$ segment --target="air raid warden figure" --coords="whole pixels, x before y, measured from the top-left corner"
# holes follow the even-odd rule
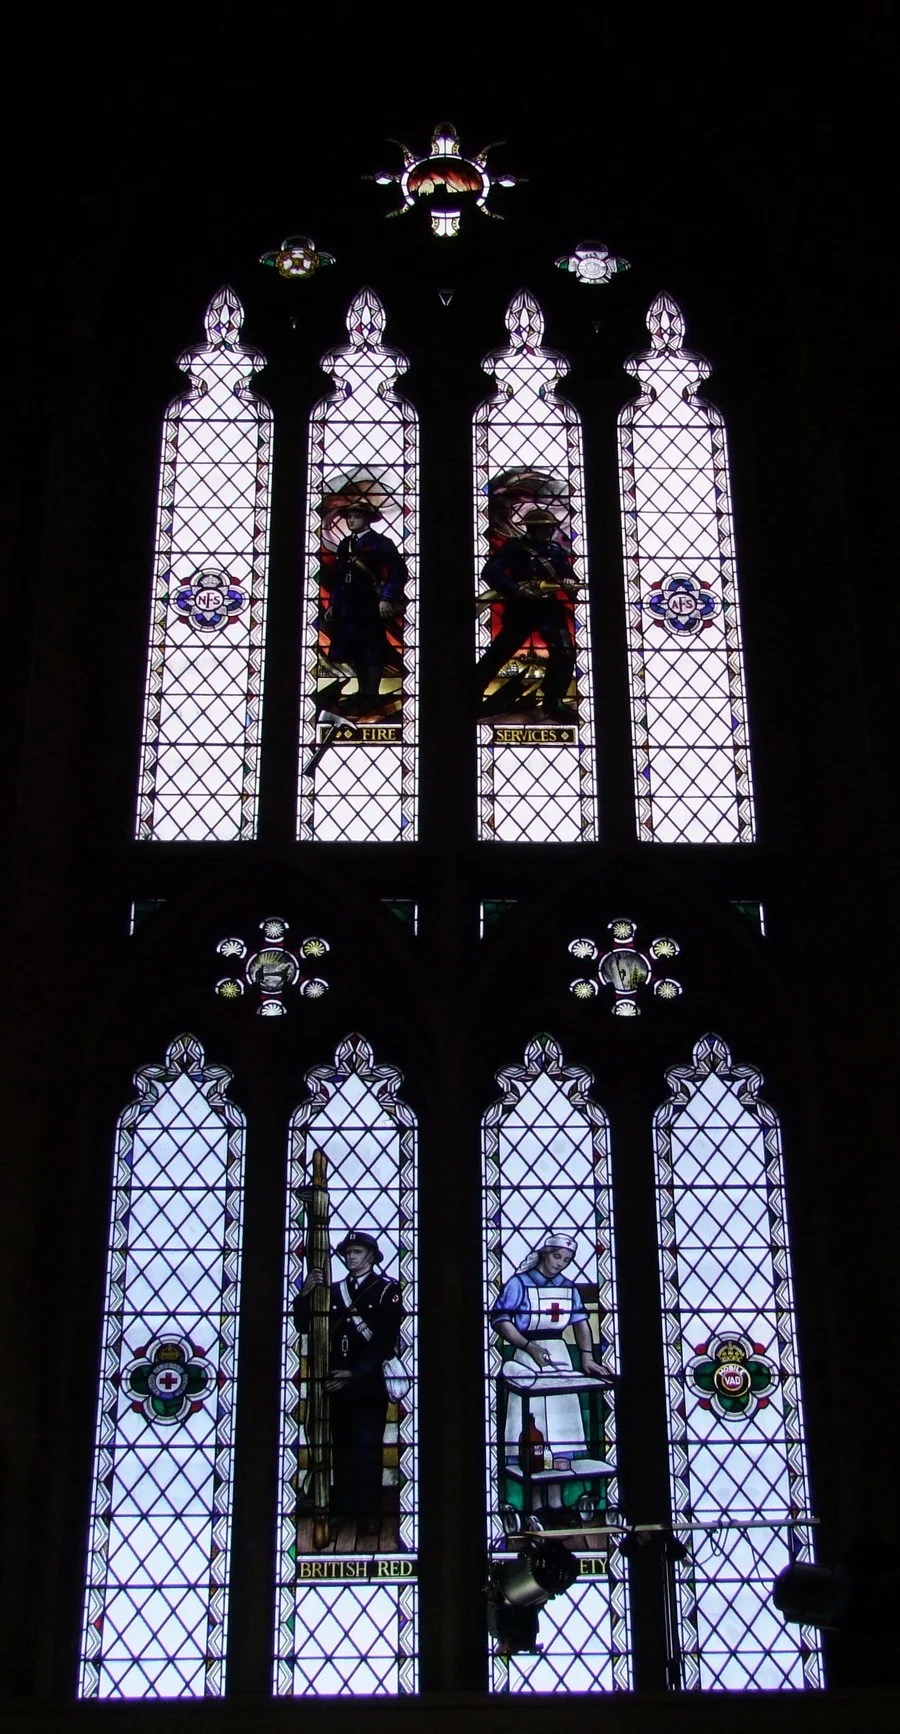
[[[383,1442],[389,1398],[382,1364],[396,1355],[403,1312],[400,1285],[375,1270],[382,1258],[375,1236],[357,1229],[348,1233],[335,1250],[347,1267],[347,1278],[331,1285],[329,1369],[324,1388],[329,1392],[333,1481],[330,1516],[331,1525],[355,1523],[359,1532],[377,1533],[381,1527]],[[294,1314],[298,1332],[309,1331],[312,1290],[325,1281],[323,1270],[310,1269],[295,1301]]]
[[[379,710],[379,690],[385,664],[397,655],[388,642],[386,626],[398,624],[403,615],[405,582],[408,575],[406,563],[392,540],[370,528],[373,519],[380,515],[372,502],[361,497],[349,506],[344,515],[349,532],[339,543],[326,581],[330,586],[329,602],[323,620],[330,637],[328,661],[351,665],[359,686],[355,696],[341,701],[341,711],[349,716],[362,716]]]
[[[524,538],[509,538],[485,562],[481,578],[503,602],[501,626],[477,666],[479,701],[493,678],[533,634],[541,635],[548,651],[542,685],[541,706],[544,718],[551,721],[573,721],[577,712],[564,702],[575,668],[575,652],[570,623],[570,607],[558,594],[561,589],[570,598],[578,588],[569,554],[552,537],[559,523],[552,511],[536,506],[523,514]],[[522,683],[509,681],[482,705],[483,716],[514,707]]]

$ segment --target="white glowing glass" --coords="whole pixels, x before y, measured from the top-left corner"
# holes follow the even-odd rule
[[[590,1095],[592,1075],[581,1067],[564,1065],[561,1050],[552,1038],[543,1034],[527,1044],[523,1064],[504,1068],[497,1076],[503,1094],[487,1111],[482,1121],[486,1336],[486,1437],[488,1544],[492,1562],[514,1558],[506,1534],[522,1533],[527,1520],[524,1481],[500,1468],[508,1429],[499,1409],[509,1399],[502,1370],[507,1361],[489,1315],[502,1287],[535,1250],[547,1230],[558,1230],[576,1239],[575,1257],[568,1272],[585,1305],[596,1357],[615,1373],[618,1363],[613,1207],[608,1118]],[[607,1550],[597,1536],[569,1539],[582,1573],[571,1591],[540,1609],[538,1639],[542,1654],[490,1655],[491,1691],[568,1692],[624,1690],[631,1686],[630,1610],[626,1566],[614,1545]],[[613,1473],[584,1471],[590,1478],[557,1483],[563,1505],[581,1489],[598,1507],[587,1523],[598,1528],[619,1524],[614,1389],[603,1386],[603,1457],[583,1456],[584,1464],[612,1466]],[[571,1527],[583,1527],[576,1505],[571,1506]],[[547,1488],[532,1497],[553,1499]]]
[[[476,607],[476,648],[479,658],[489,649],[496,610],[477,605],[485,590],[481,571],[502,529],[520,534],[524,512],[540,507],[555,511],[561,545],[574,557],[573,576],[580,584],[573,606],[575,670],[566,699],[572,719],[560,723],[540,715],[541,654],[532,647],[513,654],[506,668],[517,669],[527,692],[533,682],[538,702],[525,712],[478,722],[478,835],[482,840],[548,842],[595,841],[597,833],[594,763],[594,732],[581,420],[572,404],[557,394],[556,383],[569,369],[564,357],[542,346],[544,318],[534,297],[524,290],[513,297],[506,314],[509,345],[488,355],[482,365],[495,381],[497,394],[480,405],[474,416]],[[502,493],[497,490],[498,478],[518,475]]]
[[[279,1512],[277,1554],[275,1694],[279,1696],[405,1694],[417,1691],[418,1546],[416,1238],[416,1123],[412,1112],[397,1095],[402,1075],[392,1066],[376,1064],[371,1047],[357,1034],[339,1043],[333,1064],[312,1068],[305,1076],[308,1095],[292,1116],[289,1139]],[[311,1542],[311,1523],[297,1499],[312,1460],[307,1429],[310,1345],[298,1331],[292,1311],[299,1283],[307,1273],[305,1254],[311,1231],[307,1201],[317,1151],[324,1157],[334,1282],[344,1274],[333,1250],[349,1230],[367,1230],[377,1238],[384,1275],[401,1285],[404,1316],[396,1353],[410,1384],[404,1400],[389,1403],[383,1440],[382,1519],[377,1541],[366,1543],[356,1525],[344,1523],[321,1550]]]
[[[135,1077],[141,1095],[120,1116],[116,1146],[79,1694],[83,1697],[164,1698],[222,1695],[227,1623],[233,1468],[233,1421],[241,1242],[244,1118],[225,1095],[232,1074],[224,1067],[208,1065],[196,1038],[184,1035],[169,1047],[164,1065],[142,1067]],[[196,1403],[184,1402],[184,1417],[149,1417],[132,1382],[147,1362],[146,1349],[160,1339],[183,1338],[207,1382]],[[178,1388],[177,1367],[161,1390]]]
[[[684,1689],[800,1689],[822,1685],[820,1649],[815,1632],[787,1624],[771,1603],[772,1582],[791,1561],[812,1560],[808,1482],[779,1123],[775,1111],[758,1097],[762,1076],[750,1066],[735,1065],[722,1038],[709,1034],[694,1048],[693,1064],[669,1070],[670,1099],[657,1110],[654,1121],[661,1288],[664,1315],[671,1501],[675,1522],[710,1526],[709,1530],[678,1529],[688,1557],[674,1567]],[[729,1411],[700,1384],[691,1369],[720,1338],[743,1341],[768,1364],[768,1384]]]
[[[272,411],[249,387],[250,377],[265,365],[265,358],[239,342],[244,310],[233,290],[225,287],[212,298],[206,313],[206,342],[185,352],[178,365],[191,376],[189,390],[170,404],[164,423],[136,837],[164,841],[230,841],[251,839],[256,835],[261,687],[268,557]]]
[[[641,393],[619,416],[620,471],[636,806],[641,841],[704,843],[753,842],[755,824],[726,434],[721,413],[696,392],[711,370],[705,359],[683,348],[684,320],[674,300],[661,294],[648,311],[651,349],[628,360],[626,370],[639,379]]]
[[[302,669],[298,836],[302,841],[414,841],[417,834],[418,600],[418,423],[415,409],[394,387],[407,365],[406,357],[383,343],[385,311],[372,289],[362,289],[354,299],[347,314],[348,343],[323,356],[321,367],[335,379],[332,393],[315,405],[310,418],[308,460],[308,504]],[[324,554],[331,556],[348,530],[338,503],[363,497],[379,509],[374,528],[397,548],[407,568],[402,626],[390,628],[403,649],[382,671],[378,704],[370,715],[354,718],[344,707],[359,691],[351,662],[331,663],[325,652],[319,578]],[[328,710],[328,691],[338,690],[337,708]]]

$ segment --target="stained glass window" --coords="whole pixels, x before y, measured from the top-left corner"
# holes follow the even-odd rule
[[[410,212],[418,200],[423,200],[430,211],[432,231],[436,236],[449,237],[459,234],[463,204],[471,205],[491,216],[499,216],[488,206],[493,186],[512,187],[520,177],[513,175],[492,175],[488,173],[487,159],[494,146],[490,145],[471,156],[463,154],[455,127],[446,121],[436,127],[426,154],[418,156],[403,144],[399,144],[404,160],[403,170],[398,173],[383,171],[369,177],[382,185],[397,184],[402,195],[403,205],[387,213],[392,218]]]
[[[207,1064],[197,1039],[185,1034],[170,1045],[163,1065],[146,1065],[135,1075],[139,1096],[121,1115],[117,1131],[91,1517],[80,1691],[81,1696],[140,1698],[214,1696],[222,1694],[229,1580],[236,1336],[240,1271],[244,1118],[226,1094],[231,1075],[224,1067]]]
[[[347,316],[349,343],[326,354],[321,366],[334,377],[334,392],[315,406],[310,420],[305,624],[303,646],[299,838],[323,841],[393,841],[415,839],[417,784],[417,685],[418,429],[415,408],[394,389],[407,359],[383,343],[385,311],[376,294],[365,288],[354,298]]]
[[[555,390],[568,365],[559,354],[542,346],[544,318],[535,298],[524,290],[513,297],[506,314],[509,345],[488,355],[482,366],[495,380],[496,394],[477,409],[474,422],[478,756],[479,838],[505,841],[589,841],[597,837],[593,721],[581,430],[577,411]]]
[[[646,317],[652,347],[627,361],[627,370],[639,380],[642,394],[624,408],[619,418],[620,464],[636,802],[640,840],[662,842],[750,842],[755,826],[726,435],[721,414],[696,391],[710,371],[708,362],[683,347],[684,319],[673,299],[660,294]]]
[[[661,1279],[667,1364],[670,1478],[673,1513],[687,1557],[675,1567],[683,1687],[706,1689],[795,1689],[822,1684],[818,1644],[811,1631],[787,1625],[771,1604],[772,1581],[787,1563],[811,1559],[805,1438],[800,1393],[779,1122],[773,1109],[759,1099],[761,1075],[751,1066],[735,1065],[722,1038],[708,1034],[695,1047],[692,1064],[674,1067],[667,1075],[671,1096],[654,1116]]]
[[[609,1126],[602,1108],[590,1097],[591,1075],[582,1068],[564,1065],[560,1047],[543,1034],[528,1044],[523,1062],[497,1074],[503,1095],[488,1110],[483,1121],[486,1312],[487,1332],[486,1387],[489,1547],[493,1564],[512,1559],[533,1535],[548,1532],[568,1545],[578,1560],[579,1576],[572,1589],[540,1610],[540,1652],[491,1656],[491,1690],[548,1692],[625,1689],[631,1682],[627,1580],[624,1563],[607,1531],[619,1521],[613,1386],[617,1355]]]
[[[290,1128],[279,1541],[277,1552],[277,1630],[276,1695],[413,1693],[417,1682],[417,1550],[415,1204],[416,1129],[412,1112],[396,1095],[402,1078],[395,1068],[376,1063],[371,1047],[356,1034],[339,1044],[333,1064],[314,1068],[306,1076],[308,1095],[295,1112]]]
[[[244,309],[232,289],[225,287],[213,297],[206,312],[206,342],[185,352],[178,364],[190,377],[190,388],[170,405],[164,423],[137,828],[138,839],[230,841],[253,838],[256,833],[261,686],[268,554],[271,410],[249,387],[250,376],[265,365],[265,358],[239,342]]]

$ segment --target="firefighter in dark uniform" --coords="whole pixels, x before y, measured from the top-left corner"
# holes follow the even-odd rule
[[[331,1285],[329,1373],[324,1386],[329,1393],[333,1475],[331,1517],[332,1524],[354,1523],[361,1532],[374,1533],[381,1528],[383,1441],[389,1399],[382,1364],[396,1355],[403,1312],[400,1286],[375,1269],[382,1259],[376,1238],[362,1229],[349,1232],[335,1250],[347,1267],[348,1277]],[[325,1280],[322,1270],[310,1269],[295,1301],[294,1314],[298,1333],[309,1331],[311,1291]]]
[[[409,572],[400,551],[390,539],[370,527],[378,509],[362,498],[348,507],[344,515],[349,532],[337,545],[333,566],[324,581],[330,585],[329,603],[323,620],[330,639],[328,653],[329,661],[350,664],[357,679],[358,694],[342,702],[342,711],[348,715],[366,715],[378,709],[380,684],[385,666],[396,655],[388,641],[386,627],[397,629],[404,610],[404,585]]]
[[[542,714],[550,721],[573,721],[577,713],[563,702],[575,669],[575,650],[570,625],[570,607],[558,595],[574,596],[577,586],[570,557],[552,536],[559,523],[553,512],[536,506],[523,514],[524,537],[507,539],[489,558],[482,569],[482,580],[503,600],[501,626],[477,664],[478,696],[480,701],[489,683],[532,635],[539,634],[548,648],[541,697]],[[499,693],[485,705],[485,713],[504,705]]]

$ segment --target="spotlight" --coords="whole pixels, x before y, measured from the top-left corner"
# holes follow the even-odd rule
[[[828,1629],[837,1629],[845,1617],[850,1603],[850,1580],[846,1570],[839,1565],[829,1567],[799,1563],[788,1567],[776,1578],[773,1589],[773,1603],[789,1623],[806,1624]]]
[[[829,1566],[794,1563],[780,1573],[773,1586],[773,1603],[789,1622],[850,1634],[884,1634],[900,1632],[900,1547],[878,1542],[857,1542]]]
[[[487,1592],[489,1630],[497,1645],[497,1653],[503,1655],[536,1650],[539,1611],[548,1601],[570,1589],[578,1576],[578,1564],[572,1553],[562,1542],[551,1540],[526,1544],[513,1559],[494,1565],[490,1571]]]

